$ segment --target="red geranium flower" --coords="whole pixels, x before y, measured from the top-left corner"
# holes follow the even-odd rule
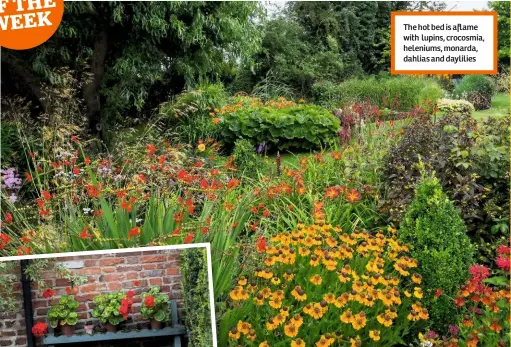
[[[34,336],[39,337],[41,337],[45,335],[47,331],[48,325],[45,323],[41,322],[37,322],[32,328],[32,332]]]
[[[131,298],[137,294],[132,290],[131,290],[127,292],[126,295],[128,298]]]
[[[149,308],[154,307],[155,303],[154,297],[150,295],[148,296],[144,299],[144,305]]]
[[[442,295],[442,291],[441,289],[437,289],[434,295],[436,296],[434,297],[440,297]]]
[[[53,297],[55,295],[55,291],[51,289],[47,289],[43,291],[42,296],[47,299]]]

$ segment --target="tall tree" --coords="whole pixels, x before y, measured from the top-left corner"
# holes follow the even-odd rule
[[[24,90],[49,113],[51,107],[42,96],[41,89],[43,85],[58,83],[59,77],[54,68],[66,66],[75,72],[82,85],[82,96],[86,106],[86,113],[91,133],[101,134],[110,116],[123,115],[131,109],[140,111],[146,102],[148,94],[155,85],[167,90],[180,91],[186,83],[192,83],[206,76],[211,78],[220,77],[231,72],[232,66],[247,58],[259,48],[260,40],[255,23],[262,12],[257,2],[119,2],[66,2],[64,17],[57,33],[46,43],[34,49],[23,51],[2,50],[2,65],[8,70],[10,79],[18,81],[17,87]]]
[[[491,11],[497,11],[498,17],[498,56],[501,63],[508,65],[510,64],[510,27],[511,19],[510,21],[511,7],[509,1],[491,1],[487,3]]]

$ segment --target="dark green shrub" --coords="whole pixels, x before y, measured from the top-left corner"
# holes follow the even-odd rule
[[[491,99],[495,91],[495,83],[489,76],[483,75],[466,75],[461,80],[454,90],[454,95],[458,98],[462,98],[467,100],[473,104],[476,110],[487,109],[491,107]]]
[[[473,118],[466,115],[454,114],[440,118],[440,122],[434,123],[430,117],[420,117],[409,126],[404,128],[404,133],[398,144],[386,155],[382,178],[385,184],[382,212],[388,213],[394,223],[399,224],[406,209],[414,198],[414,189],[420,181],[421,174],[416,165],[421,160],[428,169],[435,172],[445,192],[456,206],[464,221],[472,241],[478,248],[478,262],[491,264],[495,244],[501,237],[509,237],[509,119],[490,118],[477,127]]]
[[[433,176],[424,176],[415,193],[415,198],[407,210],[399,231],[399,239],[410,246],[412,257],[419,261],[418,271],[422,276],[425,303],[430,311],[430,315],[434,330],[445,329],[449,323],[455,322],[456,310],[451,298],[455,296],[459,286],[467,280],[468,269],[472,262],[473,248],[466,233],[466,228],[461,217],[452,202],[443,191],[438,179]],[[439,298],[435,297],[435,292],[440,288],[444,294]],[[422,166],[421,171],[425,173]]]
[[[207,263],[207,254],[205,249],[199,248],[183,249],[181,264],[181,268],[183,288],[185,319],[185,325],[188,331],[189,342],[189,346],[194,347],[212,346],[212,324],[211,319]]]
[[[244,139],[237,139],[234,145],[234,150],[232,155],[234,160],[234,163],[238,170],[246,175],[251,176],[258,173],[257,172],[260,167],[261,160],[257,155],[255,147],[250,140]],[[258,145],[259,146],[264,147],[263,143]]]
[[[376,78],[372,77],[365,79],[351,79],[335,86],[331,83],[325,82],[319,83],[313,87],[314,100],[319,104],[331,108],[342,107],[356,102],[367,101],[382,108],[389,108],[397,110],[404,110],[408,111],[417,105],[422,104],[428,100],[434,103],[443,95],[442,89],[435,80],[410,77]]]
[[[242,107],[233,112],[224,114],[222,122],[222,138],[225,143],[232,144],[239,138],[249,139],[254,145],[263,143],[267,144],[268,148],[275,147],[281,149],[295,148],[308,149],[321,147],[331,139],[335,137],[339,127],[339,121],[329,112],[320,106],[301,104],[292,104],[287,107],[274,107],[271,103],[260,107]]]
[[[386,201],[384,207],[393,221],[398,222],[406,209],[413,199],[415,186],[420,180],[421,175],[416,165],[421,159],[429,170],[435,171],[444,189],[460,210],[464,211],[463,216],[468,218],[473,212],[473,208],[480,206],[483,193],[483,189],[477,183],[466,157],[473,143],[473,138],[469,135],[475,126],[471,117],[464,115],[456,115],[444,116],[440,122],[434,122],[428,114],[419,114],[410,125],[404,128],[404,133],[398,144],[390,150],[386,158],[383,173],[384,181],[387,182],[385,189]],[[459,158],[455,155],[459,153]]]

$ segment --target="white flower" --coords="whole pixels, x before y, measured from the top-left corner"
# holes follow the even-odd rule
[[[92,212],[94,211],[90,208],[83,208],[83,212],[86,216],[87,215],[91,212]]]

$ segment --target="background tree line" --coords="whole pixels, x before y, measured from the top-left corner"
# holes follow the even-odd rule
[[[27,51],[2,50],[2,88],[4,96],[19,95],[32,103],[32,117],[41,113],[52,114],[58,106],[54,100],[67,93],[79,106],[74,109],[83,110],[84,127],[89,134],[106,140],[113,124],[129,124],[135,120],[149,116],[157,105],[184,90],[204,81],[223,82],[231,92],[250,91],[266,88],[268,92],[303,97],[311,96],[313,84],[319,81],[329,81],[336,83],[351,77],[386,73],[390,66],[390,12],[402,10],[444,10],[447,4],[436,1],[391,1],[383,2],[328,1],[324,2],[288,2],[283,10],[270,16],[262,3],[250,2],[66,2],[63,21],[57,32],[47,43]],[[501,62],[509,65],[509,2],[489,2],[490,9],[499,11],[499,55]]]

